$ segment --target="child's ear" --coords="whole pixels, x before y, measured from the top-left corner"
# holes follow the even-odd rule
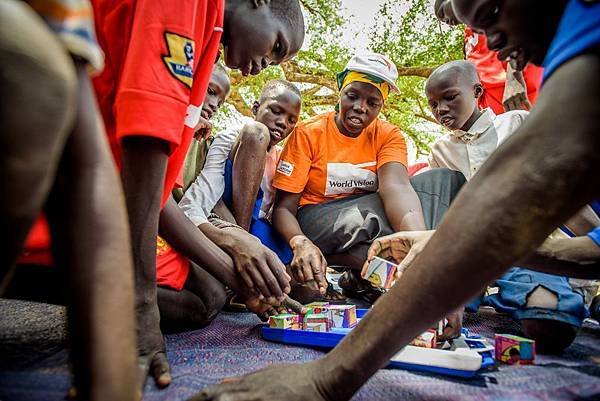
[[[261,6],[262,5],[268,5],[270,2],[270,0],[252,0],[252,2],[255,8],[257,8]]]
[[[260,103],[257,101],[256,100],[253,104],[252,108],[252,112],[254,116],[256,116],[258,112],[259,106],[260,108]]]
[[[483,86],[479,83],[477,84],[475,84],[474,92],[476,100],[477,99],[478,99],[482,96],[484,91]]]

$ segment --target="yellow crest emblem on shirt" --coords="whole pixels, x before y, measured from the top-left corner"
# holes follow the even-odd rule
[[[168,51],[168,55],[162,57],[167,68],[174,77],[187,86],[191,88],[193,81],[193,76],[194,54],[195,45],[193,40],[177,34],[169,32],[165,32],[165,38]]]

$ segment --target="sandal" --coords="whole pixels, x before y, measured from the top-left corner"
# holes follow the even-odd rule
[[[359,299],[372,305],[379,297],[385,293],[383,289],[374,286],[369,282],[357,276],[357,273],[351,270],[348,270],[339,277],[338,284],[341,289],[342,287],[342,293],[347,297]]]
[[[240,300],[238,296],[230,289],[226,287],[226,300],[224,305],[223,310],[229,312],[249,312],[244,302]]]

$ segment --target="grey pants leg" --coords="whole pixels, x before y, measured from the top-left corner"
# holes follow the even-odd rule
[[[298,212],[297,216],[300,226],[307,237],[320,248],[325,255],[348,253],[360,259],[366,259],[369,246],[376,238],[394,233],[387,219],[382,202],[378,193],[371,193],[351,196],[321,204],[304,206]],[[411,178],[411,183],[421,202],[427,228],[434,228],[438,225],[457,193],[466,181],[461,173],[445,169],[434,169]]]
[[[443,217],[449,208],[451,203],[466,182],[464,175],[460,172],[451,170],[444,168],[435,168],[410,178],[410,182],[418,196],[420,200],[423,211],[425,221],[427,229],[434,229],[438,227]]]

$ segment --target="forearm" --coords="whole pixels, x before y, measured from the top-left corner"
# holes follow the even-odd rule
[[[195,263],[201,266],[220,281],[237,292],[240,288],[233,264],[232,259],[207,236],[205,230],[199,230],[185,215],[172,198],[167,201],[167,203],[160,216],[160,234],[165,240],[179,252]],[[201,224],[201,227],[210,226],[212,227],[211,223]],[[216,234],[212,238],[219,238]]]
[[[582,236],[573,238],[548,238],[535,252],[520,260],[518,264],[519,266],[541,271],[546,273],[586,279],[596,278],[600,278],[600,248],[588,236]]]
[[[577,119],[568,118],[569,111],[551,104],[559,93],[566,105],[585,92],[594,92],[591,98],[597,98],[596,85],[589,85],[595,73],[587,73],[587,84],[545,85],[546,102],[541,98],[538,107],[546,113],[532,114],[522,127],[522,131],[502,145],[458,196],[442,223],[423,251],[390,292],[381,298],[356,328],[324,360],[325,369],[336,376],[336,382],[350,395],[379,368],[385,365],[391,356],[414,337],[450,311],[465,303],[504,271],[542,242],[553,229],[584,205],[599,195],[599,185],[596,168],[600,160],[598,152],[599,145],[594,123],[598,105],[577,106]],[[594,65],[579,61],[571,76],[581,75],[581,71]],[[564,136],[567,122],[578,121],[579,125]],[[559,80],[561,70],[552,77]]]
[[[273,211],[272,221],[275,228],[288,244],[293,239],[306,238],[302,230],[294,213],[287,208],[283,207],[275,207]]]
[[[564,224],[573,234],[577,236],[581,236],[586,234],[591,231],[596,227],[600,226],[600,220],[598,216],[590,206],[586,204],[586,206],[573,216]]]
[[[392,227],[396,232],[401,231],[417,231],[426,230],[426,226],[424,221],[422,209],[419,199],[411,185],[396,185],[380,190],[380,195],[388,221]]]

